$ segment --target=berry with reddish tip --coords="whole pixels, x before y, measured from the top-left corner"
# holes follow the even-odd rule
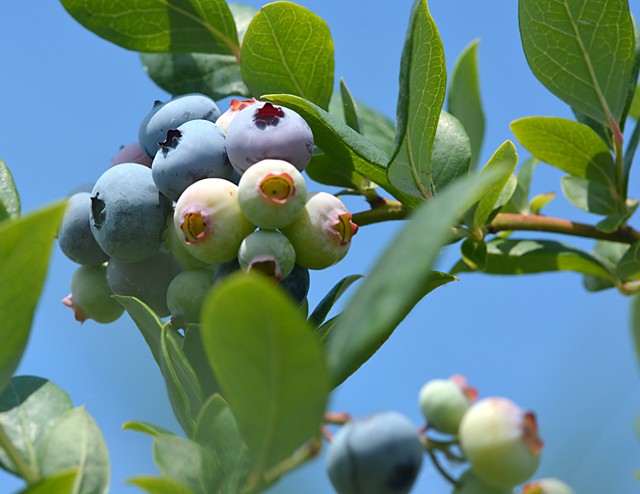
[[[476,475],[485,483],[491,486],[509,488],[528,480],[539,467],[542,442],[539,437],[535,415],[531,412],[525,412],[507,398],[486,398],[473,404],[465,414],[460,424],[459,431],[460,446]]]
[[[371,415],[362,419],[347,423],[338,431],[330,445],[327,456],[327,466],[330,479],[338,494],[407,494],[413,485],[422,465],[424,451],[419,434],[407,418],[397,412],[384,412]]]
[[[104,266],[80,266],[73,274],[71,280],[71,293],[63,300],[63,304],[73,310],[76,320],[82,323],[89,318],[101,323],[109,323],[118,319],[123,314],[123,307],[112,298],[112,293],[107,283]]]
[[[269,159],[258,162],[248,169],[241,177],[238,186],[238,197],[241,209],[246,218],[261,228],[273,229],[286,227],[298,218],[302,212],[306,203],[307,193],[305,181],[300,172],[292,165],[286,161]]]
[[[464,377],[456,375],[448,379],[435,379],[428,382],[421,389],[419,395],[419,402],[420,408],[429,426],[441,432],[454,435],[458,433],[458,428],[463,416],[477,396],[477,391],[467,385]]]
[[[326,192],[319,192],[313,194],[309,194],[303,211],[295,221],[281,230],[290,240],[297,254],[297,263],[310,269],[324,269],[340,261],[348,252],[352,237],[357,233],[358,227],[352,220],[352,216],[340,199]]]
[[[188,187],[177,201],[174,216],[174,228],[189,253],[198,259],[211,264],[216,264],[229,261],[236,257],[242,240],[254,230],[255,226],[247,220],[241,212],[237,196],[237,186],[226,180],[218,178],[207,178],[199,181]]]
[[[571,487],[561,480],[554,478],[546,478],[540,479],[528,483],[523,486],[522,494],[575,494],[575,491]]]
[[[231,122],[239,112],[249,106],[256,104],[261,102],[253,98],[249,100],[242,100],[232,99],[230,103],[229,108],[216,120],[215,124],[217,125],[226,133]]]
[[[272,277],[278,281],[286,278],[292,271],[295,263],[296,253],[293,247],[287,237],[278,231],[272,230],[257,230],[249,235],[242,241],[238,253],[238,260],[242,269],[248,272],[257,272]]]
[[[284,160],[292,164],[300,171],[304,170],[312,157],[314,146],[313,134],[308,124],[298,113],[286,107],[276,106],[268,102],[251,105],[237,113],[228,127],[226,145],[229,159],[234,168],[241,174],[254,164],[265,159],[279,159]]]

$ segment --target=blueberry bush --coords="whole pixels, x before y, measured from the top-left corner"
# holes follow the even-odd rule
[[[66,392],[46,378],[14,375],[25,349],[54,243],[76,267],[64,302],[78,321],[113,322],[127,313],[147,345],[160,371],[181,435],[146,421],[129,421],[123,428],[151,436],[158,475],[138,475],[128,482],[149,493],[234,494],[263,492],[327,448],[327,475],[338,494],[403,494],[411,491],[422,468],[429,463],[457,494],[565,494],[575,492],[562,480],[535,476],[544,453],[544,433],[535,414],[503,396],[481,397],[463,376],[436,376],[415,392],[424,421],[416,425],[399,412],[374,410],[364,418],[329,409],[330,394],[370,360],[420,301],[442,286],[473,272],[511,276],[560,271],[578,272],[587,291],[615,290],[632,300],[633,348],[640,345],[640,232],[630,225],[639,203],[632,195],[630,173],[640,138],[640,32],[626,0],[518,0],[521,46],[532,74],[571,110],[573,117],[531,116],[513,121],[503,143],[481,163],[485,118],[479,84],[478,43],[469,44],[448,76],[442,41],[426,0],[413,1],[399,66],[396,122],[354,97],[343,79],[335,81],[333,44],[329,26],[311,10],[292,2],[276,1],[259,9],[218,0],[131,0],[127,3],[96,0],[60,0],[70,16],[93,33],[140,56],[149,78],[173,97],[152,103],[140,122],[138,141],[123,148],[90,188],[25,215],[9,168],[0,161],[0,468],[25,480],[24,493],[101,493],[110,491],[109,452],[98,426],[84,407],[73,407]],[[362,275],[345,272],[315,307],[307,297],[315,273],[343,262],[361,229],[387,220],[404,223],[370,271]],[[561,191],[573,206],[598,218],[590,224],[542,214],[554,194],[531,191],[533,172],[548,165],[562,172]],[[459,252],[458,261],[447,272],[434,269],[443,248]],[[556,236],[594,240],[591,252]],[[531,155],[521,160],[508,133]]]

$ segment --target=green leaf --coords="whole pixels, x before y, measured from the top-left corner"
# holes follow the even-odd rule
[[[482,105],[479,83],[478,56],[478,48],[479,40],[474,40],[465,48],[456,61],[451,78],[447,102],[447,110],[460,121],[468,134],[471,145],[471,167],[476,168],[479,159],[484,137],[485,125],[485,117]]]
[[[483,272],[490,274],[513,275],[560,271],[570,271],[597,276],[615,283],[616,277],[609,267],[593,256],[576,248],[555,241],[541,240],[522,240],[497,238],[487,243],[487,261]],[[451,271],[455,273],[469,271],[469,267],[464,264],[459,264]]]
[[[620,127],[622,131],[624,131],[626,120],[628,116],[635,96],[638,78],[640,71],[640,29],[634,15],[630,15],[632,23],[634,36],[634,61],[628,82],[625,106],[620,122]]]
[[[323,20],[308,9],[291,2],[277,1],[266,5],[254,17],[245,34],[241,50],[241,69],[243,80],[252,93],[257,96],[266,93],[285,93],[299,96],[308,100],[323,108],[327,108],[332,94],[334,79],[334,47],[329,28]]]
[[[345,123],[352,129],[361,134],[363,133],[361,129],[360,120],[356,103],[351,94],[342,76],[340,79],[340,91],[342,103]]]
[[[609,119],[619,122],[623,112],[627,95],[627,88],[634,62],[634,34],[627,0],[519,0],[519,19],[521,36],[524,50],[530,68],[539,81],[559,98],[602,124],[609,125]]]
[[[468,238],[461,244],[461,253],[463,261],[473,270],[483,271],[485,268],[487,260],[487,248],[484,241]]]
[[[443,46],[436,25],[429,12],[426,0],[415,0],[412,10],[402,55],[400,73],[400,87],[397,106],[395,145],[388,167],[388,181],[403,192],[418,197],[429,198],[434,192],[433,174],[438,171],[432,169],[431,157],[433,144],[446,90],[446,70]]]
[[[618,277],[625,281],[640,279],[640,242],[636,242],[629,248],[619,261],[616,267],[616,273]]]
[[[162,477],[139,476],[130,479],[126,482],[137,487],[138,487],[151,494],[195,494],[195,492],[185,485],[173,479]]]
[[[32,485],[20,491],[18,494],[68,494],[74,492],[74,487],[78,473],[78,469],[69,469],[55,474]]]
[[[110,477],[110,470],[108,450],[101,433],[96,423],[82,406],[68,411],[55,422],[43,440],[38,452],[38,460],[43,477],[47,477],[72,468],[78,468],[78,475],[74,487],[73,494],[94,494],[107,493],[109,489]]]
[[[511,141],[505,141],[495,152],[480,172],[480,176],[491,173],[494,177],[494,182],[488,187],[484,191],[473,212],[472,230],[476,230],[485,226],[490,220],[490,216],[496,205],[516,166],[518,158],[515,147]]]
[[[66,392],[50,381],[42,378],[27,376],[19,376],[13,378],[8,386],[0,396],[0,426],[26,464],[34,473],[38,473],[37,451],[44,437],[56,419],[62,415],[72,407],[70,399]],[[19,474],[4,450],[0,447],[0,466],[8,471]]]
[[[605,264],[611,271],[615,271],[616,266],[620,260],[629,249],[631,245],[622,243],[600,240],[595,243],[592,255]],[[583,275],[583,284],[588,291],[598,291],[616,286],[611,282],[602,278],[590,275]]]
[[[568,200],[575,206],[584,211],[596,214],[606,215],[613,214],[617,210],[615,198],[611,196],[610,189],[590,181],[572,176],[566,176],[562,178],[561,184],[563,193]]]
[[[321,152],[316,152],[312,157],[310,162],[305,170],[309,178],[321,184],[345,188],[358,191],[363,190],[363,187],[370,186],[370,182],[359,174],[348,165],[338,162],[331,157]]]
[[[2,324],[0,331],[0,392],[5,389],[20,361],[28,340],[33,316],[45,280],[51,249],[67,203],[57,203],[12,221],[4,221],[0,223],[0,320]]]
[[[20,213],[20,199],[12,176],[9,169],[1,159],[0,161],[0,221],[9,218],[16,219]]]
[[[216,100],[232,96],[250,97],[250,92],[242,80],[239,63],[235,56],[205,53],[177,53],[141,53],[140,57],[145,71],[149,76],[159,87],[172,94],[183,94],[195,92],[205,94]],[[247,27],[257,10],[252,7],[230,3],[229,6],[234,18],[239,39],[242,40]]]
[[[105,2],[101,0],[60,0],[63,6],[73,18],[85,27],[99,36],[126,49],[143,52],[191,52],[229,54],[237,57],[239,53],[239,42],[232,14],[224,0],[129,0],[124,4],[120,2]]]
[[[469,169],[471,157],[471,147],[469,138],[461,122],[449,113],[441,111],[432,149],[431,164],[432,191],[436,193],[460,176],[466,175]]]
[[[606,233],[610,233],[622,228],[630,217],[634,214],[638,207],[639,202],[635,199],[627,199],[626,204],[626,210],[611,214],[596,224],[595,227],[599,230]]]
[[[185,355],[196,375],[204,397],[208,397],[216,393],[220,393],[220,386],[212,370],[205,352],[201,334],[201,328],[199,324],[190,324],[185,331],[185,335],[182,347]]]
[[[212,366],[254,461],[253,476],[257,477],[291,454],[306,441],[319,432],[330,386],[322,347],[319,339],[287,295],[262,278],[239,273],[230,276],[212,290],[205,301],[202,315],[203,341]]]
[[[192,440],[172,435],[162,435],[154,438],[153,449],[154,462],[163,476],[173,480],[187,487],[195,494],[209,494],[217,492],[220,485],[220,465],[208,451]]]
[[[611,153],[607,145],[598,134],[586,125],[563,118],[549,117],[525,117],[511,123],[511,129],[522,145],[537,158],[576,177],[595,182],[614,191],[616,190],[615,167]]]
[[[315,105],[297,96],[282,94],[276,95],[264,95],[262,98],[287,107],[299,113],[307,122],[313,131],[315,144],[322,149],[327,156],[331,157],[333,162],[346,169],[348,173],[356,172],[380,186],[407,206],[416,206],[420,201],[403,193],[391,185],[386,179],[386,155],[370,141],[353,130],[342,121]]]
[[[325,320],[328,314],[338,300],[353,283],[362,278],[362,275],[350,275],[337,282],[318,304],[311,315],[309,317],[308,321],[316,327],[320,326]]]
[[[529,213],[529,197],[531,180],[533,175],[533,172],[538,162],[535,158],[530,158],[523,162],[517,174],[517,186],[510,200],[505,206],[502,211],[508,213],[525,214]]]
[[[249,451],[238,429],[237,423],[229,406],[220,395],[213,395],[207,401],[203,407],[197,421],[194,440],[203,446],[209,448],[219,462],[222,476],[222,492],[234,493],[241,492],[250,474],[252,463]]]
[[[146,434],[155,437],[166,434],[170,435],[174,435],[172,432],[159,426],[145,422],[141,421],[129,421],[122,425],[122,430],[129,430],[138,432]]]
[[[629,111],[629,114],[633,119],[638,120],[640,119],[640,90],[638,90],[640,84],[637,84],[635,89],[634,94]]]
[[[411,218],[378,260],[373,269],[352,297],[336,324],[328,334],[326,351],[328,363],[334,386],[340,384],[373,355],[417,303],[432,290],[455,279],[449,275],[432,271],[432,267],[442,248],[452,236],[452,227],[460,217],[461,212],[473,202],[487,187],[496,176],[490,173],[482,177],[476,176],[461,179],[443,190],[439,196],[416,209]]]
[[[160,366],[162,361],[161,348],[161,335],[163,323],[160,319],[145,303],[134,297],[128,296],[120,296],[114,295],[113,298],[117,300],[123,307],[135,323],[145,340],[157,364]]]
[[[553,200],[556,196],[555,192],[551,192],[547,193],[539,194],[532,198],[529,205],[529,209],[532,215],[536,215],[540,214],[541,210]]]
[[[162,357],[160,367],[165,380],[170,401],[175,414],[178,421],[187,435],[191,436],[195,427],[195,421],[203,403],[204,399],[198,380],[179,343],[176,334],[164,324],[161,331],[161,351]]]

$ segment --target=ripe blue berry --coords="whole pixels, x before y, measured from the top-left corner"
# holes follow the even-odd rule
[[[192,93],[175,97],[165,103],[157,102],[141,124],[139,131],[139,142],[149,157],[153,159],[159,148],[161,142],[165,141],[168,129],[174,129],[188,121],[198,119],[209,120],[214,123],[221,114],[219,107],[211,98],[202,94]]]
[[[72,276],[71,283],[71,293],[63,300],[63,304],[73,310],[76,320],[82,323],[89,318],[101,323],[109,323],[118,319],[123,313],[123,307],[111,297],[112,293],[107,284],[104,266],[82,266],[76,269]]]
[[[88,192],[79,192],[70,197],[59,229],[58,238],[59,244],[62,251],[69,259],[79,264],[88,265],[98,265],[108,260],[108,256],[99,246],[91,232],[90,224],[91,206],[91,194]]]
[[[171,210],[171,201],[159,192],[154,182],[149,168],[133,163],[124,163],[110,168],[98,179],[91,193],[91,211],[90,222],[91,232],[102,249],[111,257],[122,261],[133,262],[142,260],[157,252],[162,242],[162,236],[167,216]]]
[[[296,253],[288,238],[277,230],[257,230],[249,235],[242,241],[238,253],[238,260],[242,269],[248,272],[258,272],[272,277],[278,281],[286,278],[292,271],[295,263]]]
[[[166,137],[153,160],[152,169],[153,180],[160,191],[172,201],[177,201],[182,192],[190,185],[204,178],[229,178],[232,173],[232,168],[227,158],[225,147],[225,137],[223,131],[213,123],[207,120],[191,120],[167,132]]]
[[[420,437],[410,421],[402,415],[395,412],[385,412],[371,415],[362,419],[348,423],[339,430],[329,447],[327,458],[328,473],[333,486],[339,494],[407,494],[413,485],[421,467],[424,451]]]
[[[313,153],[314,145],[313,134],[308,124],[298,113],[285,107],[275,106],[268,102],[251,105],[237,113],[229,125],[227,132],[227,139],[226,143],[229,159],[234,168],[241,174],[254,164],[265,159],[278,159],[286,161],[292,164],[300,171],[304,170],[308,164]]]

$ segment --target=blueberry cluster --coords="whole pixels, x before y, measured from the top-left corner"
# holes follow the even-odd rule
[[[313,134],[305,120],[292,109],[254,100],[232,100],[229,110],[222,114],[216,103],[205,95],[189,94],[176,97],[165,103],[157,102],[141,124],[137,143],[123,147],[89,192],[72,195],[59,232],[60,248],[71,260],[82,265],[73,276],[71,294],[63,303],[73,308],[78,320],[92,318],[100,322],[114,321],[123,311],[110,294],[135,296],[147,304],[161,317],[169,316],[179,326],[198,321],[200,303],[213,283],[233,271],[259,272],[272,278],[300,303],[305,300],[309,287],[309,269],[324,269],[340,261],[346,254],[357,228],[345,206],[338,198],[325,192],[309,193],[301,173],[309,163],[314,150]]]

